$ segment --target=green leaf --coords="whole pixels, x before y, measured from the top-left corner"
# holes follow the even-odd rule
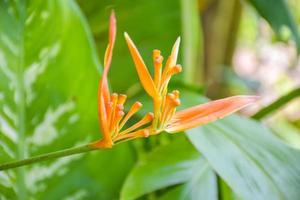
[[[215,173],[209,165],[204,159],[201,159],[202,162],[197,170],[195,170],[194,176],[187,182],[172,189],[162,196],[159,200],[197,200],[201,199],[206,200],[217,200],[218,198],[218,192],[217,179]]]
[[[272,134],[269,130],[259,123],[249,119],[236,116],[231,116],[217,122],[187,131],[189,139],[195,146],[207,159],[211,165],[217,172],[232,188],[236,193],[244,199],[298,199],[300,195],[299,186],[300,188],[300,152],[284,144]]]
[[[293,17],[287,4],[286,0],[249,0],[249,1],[255,8],[260,15],[268,21],[276,33],[280,36],[282,35],[285,30],[285,26],[291,32],[295,41],[298,51],[300,50],[300,37],[296,22],[295,21]]]
[[[178,139],[171,143],[165,146],[159,147],[139,160],[127,178],[122,189],[121,194],[121,199],[135,199],[143,195],[165,187],[177,184],[186,182],[194,176],[195,170],[199,169],[203,163],[200,159],[201,156],[185,138],[181,139]]]
[[[300,151],[292,148],[281,141],[271,132],[259,122],[234,115],[218,121],[204,126],[187,131],[189,139],[193,143],[200,153],[204,155],[213,169],[222,177],[233,190],[236,195],[246,199],[298,199],[300,193],[298,189],[300,186]],[[181,89],[182,106],[178,110],[204,102],[206,99],[194,92]]]
[[[20,1],[9,0],[0,2],[0,163],[5,162],[74,146],[100,138],[97,115],[97,91],[100,67],[89,28],[76,3],[72,0],[50,0]],[[117,198],[121,183],[134,160],[131,152],[127,145],[123,145],[119,148],[86,158],[82,155],[69,157],[37,164],[18,169],[0,172],[0,194],[8,199],[16,199],[17,193],[20,199],[46,199],[49,190],[55,199],[62,199],[84,194],[84,198],[105,199]],[[63,183],[66,176],[71,180],[67,188],[59,183]],[[93,180],[94,184],[77,185],[83,180]],[[111,161],[111,157],[114,157],[120,161]],[[82,169],[74,172],[77,167]],[[112,178],[116,182],[110,182]],[[60,186],[64,190],[58,190]],[[113,191],[106,189],[110,187]]]

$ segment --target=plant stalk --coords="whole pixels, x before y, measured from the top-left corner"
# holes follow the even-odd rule
[[[17,161],[10,162],[6,163],[0,164],[0,171],[8,169],[11,169],[39,162],[51,159],[64,157],[76,154],[78,154],[95,150],[100,149],[98,148],[93,148],[91,144],[88,144],[81,146],[67,149],[53,152],[40,155],[25,159]]]
[[[200,14],[198,8],[198,0],[181,0],[181,14],[182,12],[181,18],[182,22],[183,54],[182,52],[184,71],[184,82],[189,85],[203,85],[204,73],[204,69],[202,64],[203,58],[203,45],[202,28],[200,20]]]
[[[271,113],[275,111],[281,107],[285,105],[292,100],[297,97],[300,97],[300,87],[297,88],[291,91],[285,95],[282,96],[278,99],[274,101],[274,102],[262,109],[252,116],[252,118],[259,120],[263,118]]]

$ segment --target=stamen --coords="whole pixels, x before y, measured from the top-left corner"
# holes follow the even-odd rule
[[[158,50],[153,50],[153,54],[154,70],[155,70],[154,77],[154,82],[157,88],[159,87],[161,80],[162,67],[163,57],[161,56],[161,52]]]
[[[172,93],[175,97],[177,100],[179,98],[180,92],[177,90],[173,90]]]
[[[114,115],[110,124],[110,129],[112,132],[116,132],[118,129],[118,127],[117,126],[119,122],[124,115],[123,109],[124,109],[123,105],[121,104],[117,104],[116,109],[115,107]]]
[[[176,111],[176,107],[180,105],[181,103],[180,99],[176,98],[178,99],[172,99],[172,107],[169,112],[168,112],[166,117],[165,119],[165,123],[168,123],[172,118]]]
[[[106,106],[107,110],[107,118],[109,121],[109,116],[112,110],[113,103],[112,102],[108,102]]]
[[[172,67],[167,71],[166,72],[167,67],[165,67],[162,77],[160,89],[159,91],[162,92],[167,86],[171,77],[172,76],[176,74],[181,72],[182,70],[182,69],[181,65],[177,64],[179,65],[176,65]]]
[[[168,114],[172,108],[172,102],[175,97],[174,94],[170,93],[165,97],[164,107],[163,105],[162,109],[162,113],[160,122],[162,123],[159,123],[163,126],[165,124],[166,120],[166,118]]]
[[[149,112],[151,113],[148,113],[139,121],[138,122],[127,129],[121,132],[120,134],[125,134],[135,130],[140,127],[152,121],[154,117],[153,113]]]
[[[149,137],[150,133],[149,129],[141,129],[143,130],[139,130],[126,134],[118,135],[118,137],[114,140],[117,141],[129,139],[134,139],[140,137]]]
[[[114,137],[118,135],[119,131],[118,125],[125,114],[123,111],[118,111],[115,117],[114,122],[114,129],[113,133],[114,133],[112,137]]]
[[[125,101],[126,103],[127,95],[121,94],[120,94],[118,98],[118,104],[120,104],[124,105]]]
[[[115,113],[115,111],[118,99],[118,95],[115,93],[114,92],[111,96],[111,100],[112,106],[109,113],[108,122],[110,128],[112,127],[112,123]],[[112,131],[112,129],[109,130]]]
[[[182,70],[182,66],[178,64],[179,65],[176,65],[170,69],[169,74],[168,72],[168,77],[170,77],[176,74],[181,72]]]
[[[139,111],[142,106],[143,105],[139,102],[135,102],[130,109],[126,115],[123,119],[120,125],[119,126],[119,130],[123,129],[122,128],[125,124],[130,118],[133,115],[137,112]]]
[[[167,78],[168,72],[170,70],[171,66],[170,67],[171,60],[172,60],[170,56],[169,56],[165,65],[162,75],[161,84],[161,88],[164,82],[165,82]]]

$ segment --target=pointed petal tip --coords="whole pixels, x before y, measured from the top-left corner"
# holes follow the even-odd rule
[[[136,48],[128,33],[126,32],[124,32],[124,36],[126,41],[128,45],[133,46],[135,48]]]
[[[116,29],[116,16],[114,10],[112,10],[110,16],[110,28],[112,29]]]
[[[181,41],[181,37],[179,36],[178,36],[175,42],[173,48],[174,46],[174,51],[176,48],[177,52]]]
[[[170,59],[169,67],[171,67],[175,65],[176,65],[178,55],[180,43],[180,37],[177,37],[177,38],[172,48],[171,54],[170,57],[171,61]]]
[[[115,16],[115,12],[113,8],[111,11],[111,16]]]
[[[149,95],[153,97],[156,96],[157,92],[154,82],[138,50],[133,42],[127,33],[128,32],[124,32],[124,36],[126,41],[133,60],[138,74],[140,80],[144,88]]]
[[[249,103],[253,103],[259,100],[260,98],[260,96],[252,95],[241,95],[237,96],[233,96],[233,98],[241,98],[245,100],[245,101]]]
[[[124,36],[126,40],[129,39],[130,39],[130,38],[127,32],[125,30],[124,35]]]
[[[182,37],[178,36],[175,43],[179,45],[181,40],[181,38]]]

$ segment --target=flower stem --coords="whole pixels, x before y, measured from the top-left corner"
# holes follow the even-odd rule
[[[2,164],[0,164],[0,171],[19,167],[30,164],[56,158],[59,158],[72,155],[74,154],[78,154],[95,150],[100,149],[98,148],[93,148],[91,144],[88,144],[81,146],[67,149],[53,152],[40,155],[25,159],[17,161],[10,162]]]

